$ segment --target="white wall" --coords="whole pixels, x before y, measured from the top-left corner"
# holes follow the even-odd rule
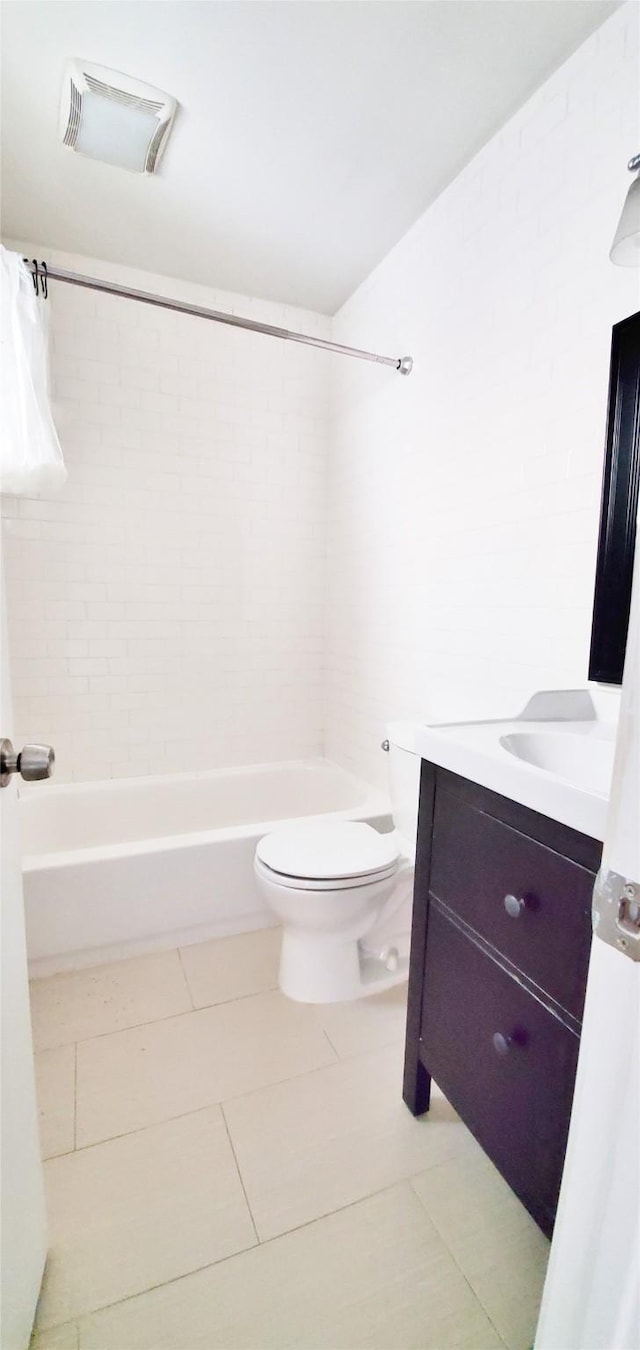
[[[52,500],[2,500],[17,739],[54,742],[60,779],[171,772],[309,755],[321,752],[323,699],[327,358],[313,350],[52,282],[50,290],[55,408],[69,473],[66,487]],[[68,267],[292,328],[326,334],[330,321],[307,313],[47,251],[31,243],[21,251]]]
[[[377,749],[387,718],[460,714],[459,689],[487,691],[503,709],[531,688],[585,683],[587,671],[604,436],[611,324],[639,308],[638,272],[612,267],[607,254],[629,180],[625,163],[640,147],[638,63],[638,6],[622,8],[549,80],[440,197],[338,314],[336,339],[414,355],[415,369],[407,379],[353,362],[337,366],[330,496],[328,753],[377,780],[386,766]]]

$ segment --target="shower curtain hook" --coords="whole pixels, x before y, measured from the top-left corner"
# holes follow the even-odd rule
[[[38,264],[36,259],[31,260],[23,257],[23,261],[28,268],[32,269],[31,274],[32,279],[36,296],[38,296]]]
[[[48,278],[47,265],[45,261],[42,261],[40,265],[42,270],[41,272],[42,292],[42,296],[46,301],[48,298]]]

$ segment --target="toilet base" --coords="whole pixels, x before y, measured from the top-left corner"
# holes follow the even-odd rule
[[[291,931],[285,927],[283,931],[279,977],[279,985],[282,992],[293,1001],[322,1004],[349,1001],[383,991],[407,980],[409,960],[402,952],[391,946],[388,957],[377,957],[363,952],[358,941],[352,938],[340,940],[333,935],[326,937],[315,932],[311,937],[299,931]]]

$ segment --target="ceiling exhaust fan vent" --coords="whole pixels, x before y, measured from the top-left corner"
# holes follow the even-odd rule
[[[163,107],[163,102],[143,97],[126,91],[108,84],[96,78],[85,72],[87,86],[92,92],[121,103],[126,106],[157,114],[161,112]]]
[[[165,135],[163,127],[159,125],[157,130],[149,146],[147,154],[147,163],[146,172],[153,173],[162,148]]]
[[[68,64],[63,84],[59,128],[62,141],[69,148],[81,154],[136,172],[151,174],[156,170],[170,132],[177,107],[176,100],[158,89],[121,73],[73,58]]]
[[[64,144],[70,146],[74,146],[76,141],[80,124],[80,120],[82,103],[82,97],[79,90],[72,80],[70,80],[70,102],[68,118],[68,122],[64,136]]]

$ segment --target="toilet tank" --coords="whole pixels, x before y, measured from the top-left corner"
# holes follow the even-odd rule
[[[387,737],[389,744],[388,761],[388,777],[392,814],[395,827],[403,842],[410,857],[415,857],[421,761],[421,757],[413,748],[413,723],[392,723],[387,726]]]

